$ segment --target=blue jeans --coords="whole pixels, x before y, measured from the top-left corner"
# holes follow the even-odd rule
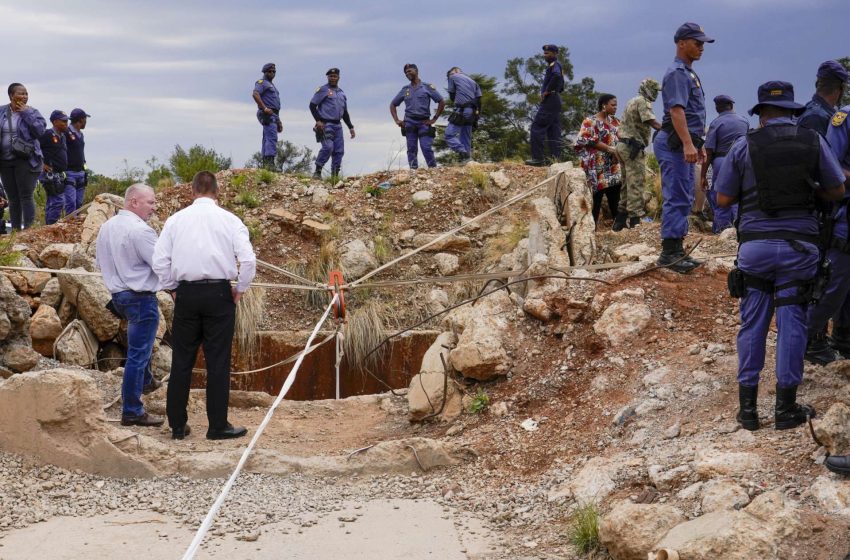
[[[653,148],[661,170],[662,195],[663,197],[661,235],[662,239],[682,239],[688,234],[688,219],[695,196],[695,176],[694,165],[685,161],[683,151],[671,151],[666,144],[669,135],[666,131],[662,130],[657,133],[653,142]]]
[[[128,348],[122,386],[123,416],[139,416],[145,413],[141,398],[143,387],[153,381],[150,364],[159,318],[159,310],[156,295],[151,293],[140,293],[128,291],[112,294],[112,301],[117,311],[128,323]]]

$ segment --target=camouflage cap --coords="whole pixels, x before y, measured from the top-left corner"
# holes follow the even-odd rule
[[[647,78],[642,80],[639,87],[639,94],[651,101],[655,101],[661,88],[661,86],[657,80],[651,78]]]

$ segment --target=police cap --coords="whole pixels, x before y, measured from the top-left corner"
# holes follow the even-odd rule
[[[547,44],[543,45],[542,50],[545,52],[559,53],[560,50],[558,46],[554,44]]]
[[[56,121],[57,120],[68,121],[69,119],[68,115],[63,111],[57,109],[57,110],[52,111],[49,118],[50,122]]]
[[[678,28],[674,36],[674,43],[684,39],[692,39],[706,43],[712,43],[716,40],[705,34],[702,27],[695,23],[690,22],[686,22]]]
[[[329,75],[333,74],[338,75],[340,74],[340,72],[339,68],[331,68],[327,70],[326,75],[326,76]]]
[[[729,96],[724,94],[722,94],[713,98],[713,102],[717,105],[726,104],[735,104],[734,100]]]
[[[92,116],[86,113],[82,108],[74,108],[70,113],[70,118],[73,122],[79,120],[83,118],[88,118]]]
[[[840,63],[834,60],[829,60],[822,63],[819,67],[817,73],[817,79],[832,79],[841,82],[846,82],[848,79],[848,70]]]
[[[272,70],[276,70],[276,68],[275,63],[270,63],[263,64],[262,71],[264,73]]]

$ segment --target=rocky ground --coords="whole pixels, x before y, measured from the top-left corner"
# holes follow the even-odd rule
[[[658,227],[650,222],[622,233],[588,231],[586,199],[580,197],[570,170],[562,205],[556,203],[561,185],[473,228],[445,250],[424,253],[377,278],[383,280],[526,268],[528,275],[551,274],[575,265],[611,265],[514,286],[429,322],[442,332],[406,390],[340,401],[284,402],[220,514],[203,552],[209,557],[258,558],[281,543],[293,542],[293,557],[338,557],[337,550],[300,548],[302,540],[349,543],[350,557],[376,546],[370,557],[583,558],[570,541],[578,508],[594,503],[599,513],[601,542],[595,558],[636,559],[663,548],[679,551],[681,558],[765,558],[844,559],[850,550],[850,483],[828,473],[821,465],[826,452],[850,452],[850,362],[839,362],[827,368],[808,366],[799,399],[817,407],[816,432],[826,449],[815,444],[807,430],[774,431],[772,426],[775,332],[771,332],[760,398],[763,429],[750,433],[735,423],[737,306],[724,289],[736,247],[733,236],[693,233],[688,240],[707,264],[686,276],[651,267],[658,250]],[[64,329],[63,301],[70,298],[103,352],[104,338],[120,340],[120,326],[88,318],[87,296],[96,300],[95,288],[62,284],[59,298],[35,275],[11,278],[1,293],[10,325],[4,357],[9,380],[0,384],[0,420],[28,437],[0,436],[0,558],[24,558],[20,544],[40,539],[39,528],[109,534],[110,519],[132,531],[131,544],[148,540],[180,554],[210,506],[245,442],[207,443],[202,395],[192,396],[189,423],[200,432],[173,444],[166,429],[123,430],[116,426],[119,373],[99,372],[25,354],[24,323],[44,326],[47,320],[23,317],[25,309],[55,314]],[[223,173],[227,204],[242,213],[254,232],[259,258],[308,276],[311,265],[332,255],[353,278],[426,241],[416,236],[443,232],[545,178],[547,171],[509,165],[442,169],[413,176],[380,174],[348,180],[338,187],[281,175],[263,186],[254,172]],[[447,283],[367,291],[352,297],[352,309],[378,298],[392,313],[392,321],[404,325],[481,290],[482,282],[464,287]],[[270,289],[266,328],[309,328],[318,312],[302,295]],[[83,219],[19,236],[31,263],[45,265],[48,246],[87,237]],[[231,419],[254,430],[271,401],[269,396],[235,393]],[[432,540],[366,542],[359,534],[434,534]],[[185,185],[163,195],[162,218],[186,202]],[[56,393],[75,395],[77,411],[66,411]],[[162,411],[162,389],[148,398],[151,411]],[[61,268],[86,250],[70,247]],[[29,359],[33,373],[10,375]],[[266,269],[264,282],[285,281]],[[447,381],[439,357],[454,371]],[[246,190],[261,200],[246,206]],[[41,407],[15,405],[30,397]],[[552,221],[561,205],[567,220]],[[570,233],[565,254],[562,224]],[[91,517],[88,530],[73,524]],[[102,546],[93,538],[79,547]],[[37,373],[61,366],[64,373]]]

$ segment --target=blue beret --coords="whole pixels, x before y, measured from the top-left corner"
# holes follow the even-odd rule
[[[681,25],[677,30],[674,36],[674,42],[685,39],[694,39],[706,43],[713,43],[715,40],[705,34],[702,27],[695,23],[688,22]]]
[[[817,78],[819,79],[823,78],[834,79],[844,83],[848,78],[848,70],[840,63],[834,60],[829,60],[822,63],[819,67],[817,73]]]

